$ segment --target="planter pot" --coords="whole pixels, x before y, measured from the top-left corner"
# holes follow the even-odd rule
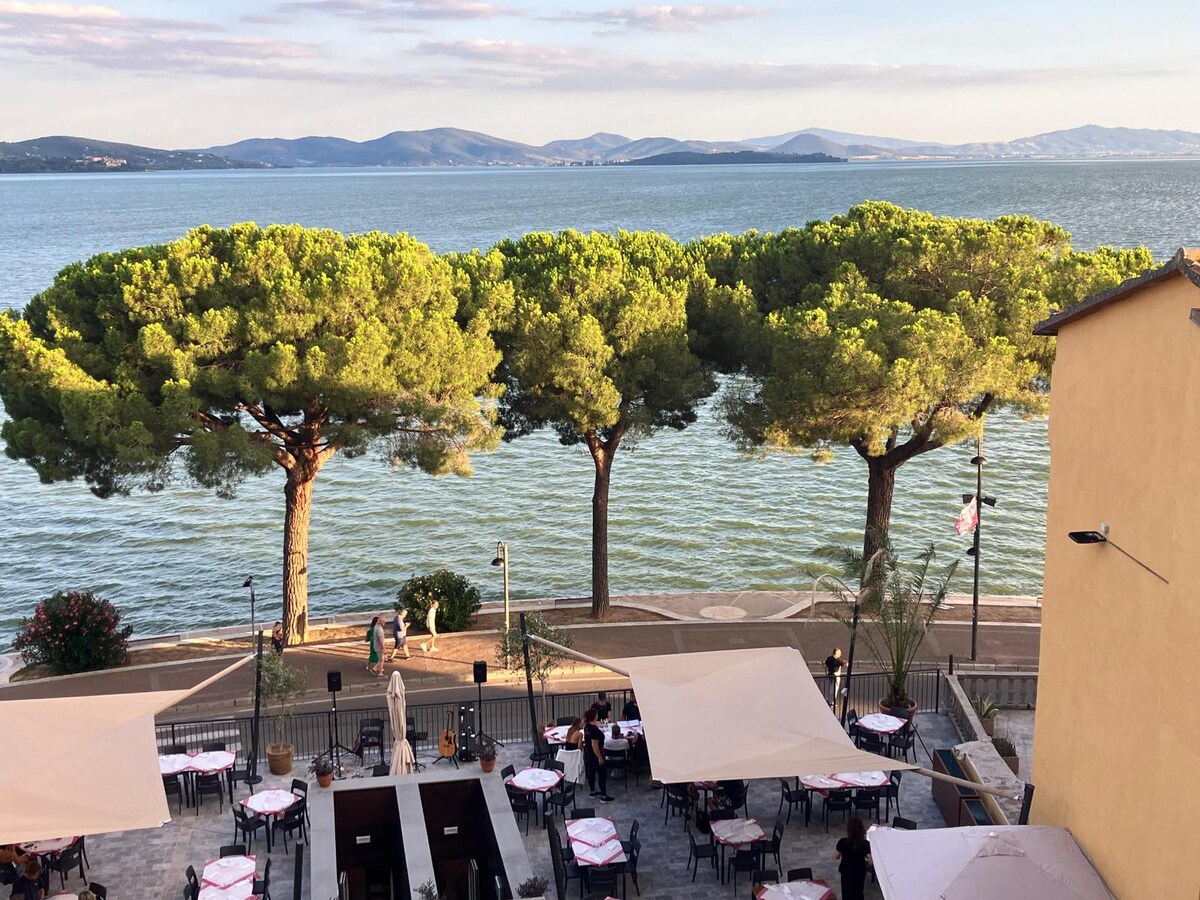
[[[1019,756],[1003,756],[1002,759],[1009,767],[1012,771],[1014,775],[1019,775]]]
[[[980,720],[982,724],[984,732],[988,737],[992,737],[994,733],[995,723],[995,717],[990,718],[983,718]]]
[[[331,786],[333,779],[333,773],[331,772],[326,774],[318,774],[316,777],[318,784],[321,788],[327,788]]]
[[[916,714],[918,707],[916,702],[910,698],[907,703],[906,707],[908,711],[907,717],[910,719]],[[890,714],[893,705],[887,703],[885,698],[879,701],[879,711],[885,714]]]
[[[270,773],[277,775],[286,775],[292,772],[294,747],[286,743],[278,744],[270,742],[267,746],[267,755]]]
[[[480,759],[480,765],[483,772],[488,773],[492,772],[496,765],[496,759],[494,758],[490,760]]]

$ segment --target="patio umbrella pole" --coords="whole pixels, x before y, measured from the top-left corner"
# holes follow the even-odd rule
[[[246,784],[253,785],[260,783],[262,778],[257,772],[259,742],[260,738],[261,696],[261,673],[264,635],[262,631],[258,631],[256,637],[256,664],[254,697],[255,701],[255,706],[251,729],[251,747],[248,762]]]

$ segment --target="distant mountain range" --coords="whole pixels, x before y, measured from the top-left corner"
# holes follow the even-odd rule
[[[16,143],[0,143],[0,172],[71,171],[269,167],[548,165],[593,165],[634,161],[667,154],[711,154],[764,151],[776,154],[821,155],[852,160],[958,160],[1200,156],[1200,132],[1085,126],[999,142],[948,144],[810,128],[772,136],[733,141],[682,140],[669,137],[629,138],[619,134],[599,133],[580,139],[558,140],[536,146],[455,128],[392,132],[376,139],[359,142],[337,137],[256,138],[225,145],[191,150],[164,150],[71,137],[50,137]]]
[[[690,151],[671,152],[627,161],[617,165],[646,166],[769,164],[825,163],[846,162],[844,158],[831,156],[823,153],[801,154],[755,150],[741,150],[714,153]]]
[[[261,162],[231,159],[227,157],[195,151],[162,150],[126,144],[63,136],[52,136],[21,142],[0,142],[0,173],[84,172],[252,168],[262,168]]]

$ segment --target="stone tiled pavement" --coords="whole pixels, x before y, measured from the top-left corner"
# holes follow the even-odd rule
[[[679,817],[664,823],[664,810],[659,807],[661,792],[644,777],[639,787],[631,776],[627,789],[620,778],[609,790],[615,801],[604,805],[589,798],[585,784],[578,798],[579,805],[595,806],[597,814],[613,818],[620,836],[627,839],[632,821],[638,819],[643,847],[638,870],[641,895],[649,900],[690,900],[694,898],[733,897],[732,884],[721,885],[716,872],[702,864],[694,883],[690,872],[685,871],[688,855],[688,841]],[[836,840],[845,834],[838,815],[833,815],[828,833],[819,819],[820,801],[815,806],[818,816],[805,828],[802,814],[795,812],[785,830],[781,858],[783,870],[808,866],[839,893],[837,863],[833,856]],[[900,805],[904,815],[917,821],[921,828],[945,825],[931,795],[929,779],[910,773],[902,778]],[[779,781],[752,781],[748,801],[750,817],[754,817],[769,835],[779,809]],[[918,718],[919,733],[930,750],[953,746],[959,739],[947,716],[922,713]],[[534,871],[553,883],[547,837],[536,821],[531,824],[525,842]],[[511,744],[498,750],[497,772],[505,765],[528,766],[528,744]],[[868,878],[866,898],[882,898],[878,889]],[[749,884],[743,875],[738,894],[749,898]],[[918,744],[918,765],[930,763]],[[572,880],[568,886],[571,897],[576,896],[579,884]],[[630,898],[637,897],[631,881],[626,885]],[[562,820],[556,824],[562,834]]]
[[[113,900],[178,900],[183,896],[184,870],[190,863],[200,872],[205,861],[218,855],[220,845],[232,842],[233,826],[227,799],[222,813],[214,799],[208,796],[199,812],[185,806],[181,816],[172,805],[173,820],[160,828],[88,837],[88,853],[92,863],[86,878],[106,885]],[[612,816],[622,837],[627,837],[632,820],[639,819],[643,850],[639,866],[640,893],[649,900],[689,900],[693,898],[732,897],[732,885],[721,886],[715,872],[702,866],[694,883],[685,868],[689,847],[679,818],[663,822],[664,810],[659,807],[660,794],[644,776],[639,787],[631,776],[628,789],[619,778],[609,789],[615,800],[609,804],[594,803],[598,814]],[[832,849],[841,833],[837,816],[827,833],[817,818],[807,828],[796,813],[785,832],[782,856],[783,869],[807,866],[837,890],[838,876]],[[928,779],[910,773],[902,781],[901,810],[924,827],[941,827],[941,817],[932,801]],[[778,781],[755,781],[749,791],[749,812],[769,834],[779,806]],[[272,896],[277,900],[291,900],[295,857],[285,855],[280,841],[272,852]],[[947,717],[922,713],[918,718],[921,735],[929,749],[953,746],[958,739]],[[525,842],[534,871],[552,880],[547,839],[538,823],[532,824]],[[511,743],[499,750],[495,776],[509,762],[520,769],[528,764],[529,743]],[[290,786],[292,775],[279,777],[268,774],[259,789]],[[258,857],[260,874],[268,854],[261,838],[251,850]],[[77,878],[67,880],[67,890],[80,890],[85,884]],[[880,898],[878,890],[868,881],[867,898]],[[303,777],[305,763],[297,761],[294,775]],[[249,792],[243,785],[234,790],[239,800]],[[590,804],[585,787],[580,796],[580,805]],[[309,899],[306,871],[302,896]],[[918,744],[920,763],[928,763]],[[50,884],[58,890],[57,874]]]
[[[160,828],[87,837],[87,852],[92,864],[87,871],[87,880],[105,885],[110,900],[181,900],[186,882],[184,871],[188,865],[194,866],[199,876],[206,860],[217,857],[221,846],[233,842],[233,820],[227,796],[221,813],[215,797],[205,797],[200,811],[185,806],[180,816],[172,798],[168,798],[173,819]],[[281,837],[270,854],[272,862],[270,890],[273,900],[292,900],[294,857],[285,855]],[[264,781],[253,790],[264,790],[271,787],[289,788],[293,777],[304,777],[305,764],[297,762],[293,775],[279,777],[265,773]],[[256,856],[260,876],[267,858],[266,845],[261,832],[250,852]],[[67,880],[67,891],[78,891],[87,885],[76,876]],[[251,792],[245,785],[238,785],[233,795],[239,801]],[[59,889],[58,873],[51,873],[51,895]]]

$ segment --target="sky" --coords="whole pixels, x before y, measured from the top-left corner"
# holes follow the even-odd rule
[[[393,131],[453,126],[535,144],[600,132],[732,141],[814,127],[942,142],[1002,140],[1090,123],[1200,131],[1200,81],[1189,3],[1115,0],[924,0],[920,3],[873,0],[743,0],[665,5],[618,5],[622,0],[119,0],[90,4],[0,0],[0,141],[66,134],[170,148],[211,146],[251,137],[297,137],[317,133],[363,140]]]

